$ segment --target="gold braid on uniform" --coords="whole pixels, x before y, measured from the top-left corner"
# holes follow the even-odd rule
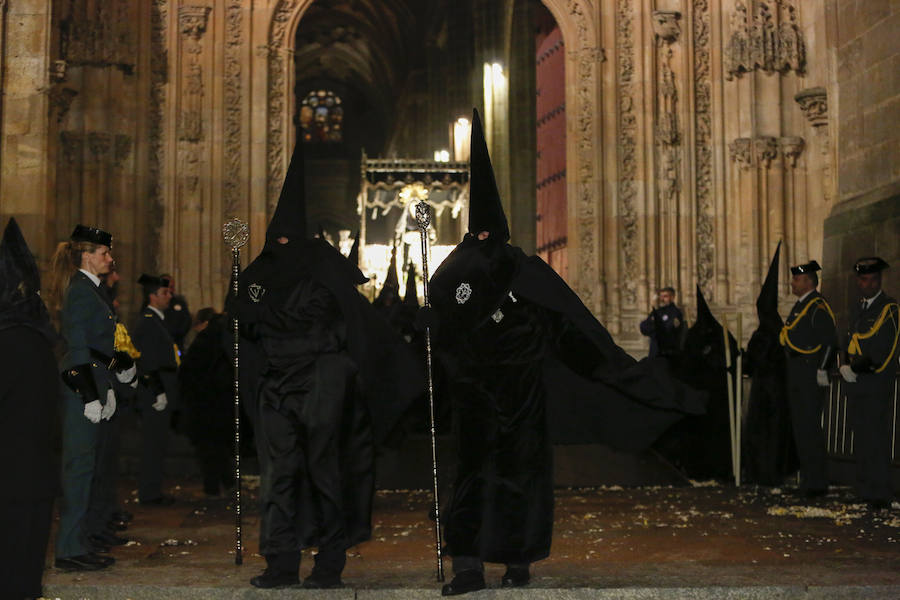
[[[135,347],[131,338],[124,324],[117,321],[114,340],[114,349],[117,351],[121,351],[126,353],[133,359],[139,358],[141,356],[141,352]]]
[[[793,330],[811,308],[815,305],[821,303],[830,316],[834,323],[835,317],[827,301],[822,296],[817,296],[807,304],[790,325],[784,325],[779,336],[779,343],[783,346],[787,346],[794,351],[803,354],[813,354],[818,352],[821,348],[821,344],[810,350],[804,350],[794,345],[789,338],[789,332]]]
[[[848,354],[853,355],[862,355],[862,352],[859,341],[867,339],[875,335],[888,319],[889,316],[895,327],[895,333],[892,347],[884,363],[877,369],[873,372],[878,373],[883,371],[891,361],[896,350],[900,336],[900,327],[892,313],[890,308],[900,309],[900,305],[896,303],[888,303],[884,307],[878,319],[871,329],[867,333],[863,334],[858,332],[852,334],[848,349]]]

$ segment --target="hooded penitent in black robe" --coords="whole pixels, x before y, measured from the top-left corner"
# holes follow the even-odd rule
[[[772,486],[783,484],[785,476],[796,470],[797,461],[790,416],[790,409],[786,391],[786,357],[778,339],[784,324],[777,309],[780,246],[779,242],[757,301],[759,325],[749,340],[745,357],[744,370],[752,379],[742,444],[743,465],[746,472],[746,482]]]
[[[4,458],[3,483],[0,488],[0,585],[8,598],[42,597],[41,582],[52,516],[52,503],[59,490],[59,425],[58,421],[59,381],[53,350],[57,337],[38,293],[40,285],[38,268],[14,219],[10,219],[0,244],[0,348],[4,349],[0,368],[0,455]]]
[[[242,335],[241,346],[242,396],[254,424],[262,472],[260,552],[268,557],[295,554],[310,545],[338,553],[370,536],[371,506],[374,489],[374,442],[384,438],[408,404],[423,388],[423,377],[406,346],[355,288],[366,280],[358,269],[322,238],[306,240],[303,200],[302,151],[298,142],[263,251],[239,277],[239,300],[229,302],[229,311],[239,317]]]
[[[716,478],[722,479],[733,476],[732,467],[728,400],[728,372],[732,375],[732,394],[737,390],[735,361],[738,354],[738,344],[729,332],[730,369],[726,368],[724,348],[724,329],[712,314],[699,286],[696,290],[698,312],[696,322],[688,329],[683,352],[672,361],[672,371],[679,380],[695,389],[705,391],[709,397],[706,413],[701,415],[688,415],[671,428],[654,444],[654,448],[683,472],[686,476],[697,479]]]
[[[179,386],[179,400],[182,404],[185,415],[186,433],[193,445],[203,478],[204,491],[209,495],[215,495],[234,484],[233,461],[233,368],[229,349],[228,320],[226,315],[217,314],[210,319],[207,325],[184,352],[178,372]]]
[[[458,472],[449,506],[445,512],[447,554],[509,564],[531,563],[549,555],[553,512],[552,441],[572,443],[601,442],[631,450],[645,449],[659,434],[687,413],[701,413],[706,399],[671,378],[664,360],[635,361],[613,342],[611,336],[556,273],[539,258],[526,256],[520,249],[507,244],[509,234],[489,160],[477,111],[473,120],[468,234],[432,276],[429,296],[436,314],[435,342],[440,351],[453,404],[459,455]],[[478,240],[479,231],[491,234],[484,240]]]

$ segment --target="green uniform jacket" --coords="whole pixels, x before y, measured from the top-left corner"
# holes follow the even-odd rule
[[[61,322],[61,333],[66,342],[66,350],[60,365],[62,370],[86,364],[91,364],[94,379],[101,402],[105,404],[107,391],[112,385],[113,374],[92,354],[92,350],[108,357],[113,355],[115,338],[116,316],[102,296],[97,286],[82,272],[78,271],[72,277],[68,286],[60,316]]]

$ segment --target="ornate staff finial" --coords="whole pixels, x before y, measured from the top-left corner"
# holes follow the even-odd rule
[[[224,241],[227,246],[233,250],[240,248],[246,244],[249,238],[249,228],[247,224],[236,217],[233,217],[223,224],[222,231]]]
[[[429,205],[423,200],[416,204],[415,209],[415,216],[418,227],[423,231],[427,230],[430,225],[430,220],[431,214]]]

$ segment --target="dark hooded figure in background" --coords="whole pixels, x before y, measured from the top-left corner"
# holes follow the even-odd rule
[[[423,375],[406,346],[355,288],[366,280],[360,271],[323,238],[306,238],[302,142],[297,143],[262,252],[239,277],[239,298],[229,297],[228,312],[239,319],[242,336],[241,351],[242,396],[254,425],[261,472],[261,512],[260,553],[266,557],[267,569],[250,581],[255,587],[271,588],[297,584],[301,549],[317,546],[314,569],[304,582],[304,588],[340,587],[346,549],[370,538],[374,475],[374,443],[384,438],[407,406],[423,389]]]
[[[10,218],[0,243],[0,346],[6,350],[0,363],[0,456],[4,457],[4,478],[0,493],[0,584],[7,598],[42,598],[41,582],[51,523],[53,501],[59,490],[59,434],[58,411],[60,386],[53,349],[58,338],[39,294],[40,284],[38,268],[15,220]]]
[[[446,516],[446,553],[453,557],[454,579],[443,587],[443,595],[456,595],[484,588],[483,561],[507,564],[503,587],[524,586],[530,581],[529,564],[549,556],[553,518],[552,441],[573,443],[604,442],[624,449],[643,450],[685,413],[701,413],[705,398],[670,378],[664,359],[636,362],[622,350],[563,280],[544,261],[508,244],[509,230],[498,192],[477,110],[473,116],[468,234],[436,271],[429,284],[433,311],[425,311],[418,323],[431,326],[446,376],[446,390],[453,404],[458,452],[458,471]]]
[[[653,447],[687,476],[696,479],[723,479],[733,476],[732,467],[728,399],[728,373],[732,373],[732,393],[736,392],[735,359],[738,355],[738,343],[729,332],[729,350],[732,361],[731,366],[726,366],[725,353],[724,328],[714,317],[699,286],[696,287],[697,308],[697,319],[687,332],[683,351],[677,358],[673,371],[681,381],[695,389],[705,391],[709,398],[705,415],[688,415],[663,434]]]
[[[796,452],[793,437],[789,404],[786,392],[786,357],[779,340],[784,323],[778,312],[778,282],[780,247],[780,241],[756,303],[759,325],[750,338],[744,358],[744,372],[751,377],[751,386],[743,439],[743,460],[747,482],[770,486],[782,485],[785,477],[797,469]]]

